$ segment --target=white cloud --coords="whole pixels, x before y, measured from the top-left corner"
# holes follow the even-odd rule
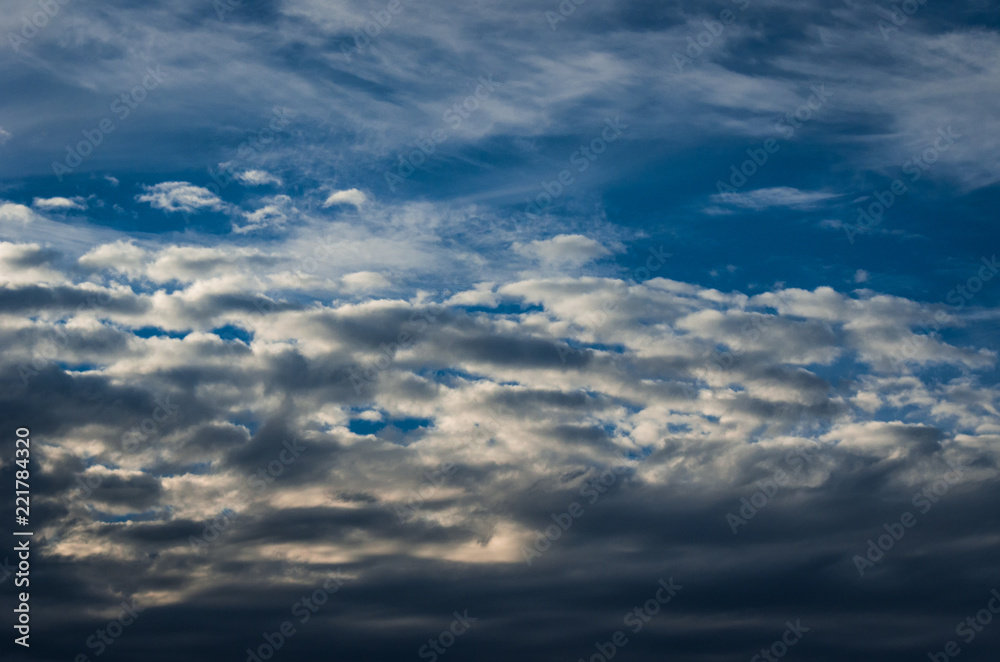
[[[239,225],[234,218],[232,229],[235,234],[245,234],[261,230],[282,230],[288,222],[291,215],[299,212],[288,195],[278,195],[264,199],[265,205],[253,211],[242,213],[246,224]]]
[[[135,197],[138,202],[147,202],[153,207],[169,212],[194,212],[200,210],[208,210],[219,211],[227,209],[228,205],[208,189],[185,182],[171,181],[143,187],[146,192]]]
[[[15,203],[0,201],[0,223],[14,225],[19,224],[23,226],[41,218],[27,206]]]
[[[374,271],[354,271],[325,281],[325,290],[312,292],[315,282],[287,280],[281,293],[267,290],[276,277],[304,264],[306,251],[291,256],[241,248],[222,240],[217,245],[144,248],[125,241],[95,246],[78,266],[105,270],[99,287],[85,269],[54,269],[58,257],[38,246],[0,245],[2,272],[35,270],[60,284],[34,299],[34,315],[4,307],[1,333],[18,334],[3,361],[27,365],[58,329],[60,362],[101,366],[91,378],[109,381],[128,407],[169,391],[182,413],[159,427],[155,441],[130,454],[120,449],[121,428],[139,424],[154,404],[111,416],[105,407],[74,408],[53,460],[81,466],[86,458],[106,480],[150,477],[149,507],[171,510],[174,519],[211,518],[232,505],[248,474],[272,460],[282,445],[246,428],[244,411],[267,419],[309,448],[293,481],[276,481],[244,507],[256,516],[282,518],[286,509],[371,508],[390,513],[420,486],[426,469],[452,461],[466,475],[431,491],[412,517],[418,527],[435,526],[455,536],[455,543],[405,539],[407,526],[358,528],[347,545],[332,537],[290,540],[288,550],[261,545],[251,528],[239,537],[240,554],[295,554],[345,563],[372,553],[521,562],[519,547],[533,529],[522,510],[496,506],[499,496],[530,491],[559,502],[597,467],[617,465],[626,456],[635,479],[615,499],[627,499],[681,484],[686,495],[716,496],[758,480],[795,448],[815,440],[825,453],[789,479],[796,488],[836,489],[851,472],[889,458],[912,485],[934,477],[936,454],[979,456],[985,468],[997,459],[996,414],[1000,391],[975,379],[992,357],[940,341],[910,359],[917,364],[943,360],[961,376],[943,385],[938,375],[925,381],[902,370],[878,377],[851,363],[881,363],[889,370],[901,346],[890,341],[931,316],[919,302],[869,293],[852,296],[826,288],[772,292],[753,297],[656,277],[639,284],[608,278],[579,277],[481,282],[438,309],[415,284]],[[65,520],[59,550],[73,558],[110,536],[94,527],[95,513],[80,504]],[[525,313],[462,310],[500,300],[539,304]],[[178,285],[139,291],[112,269]],[[224,342],[211,330],[236,325],[252,335],[251,343]],[[123,556],[148,553],[148,539],[114,538]],[[384,432],[362,436],[350,431],[354,418],[389,423]],[[149,326],[190,332],[182,338],[137,336],[129,330]],[[410,293],[345,301],[343,292],[369,292],[395,286]],[[153,466],[188,467],[197,461],[206,470],[162,476],[143,470]],[[399,418],[432,419],[429,429],[409,432],[391,426]],[[544,246],[572,245],[600,252],[588,241],[567,239]],[[214,545],[220,556],[236,549],[223,535]],[[181,558],[194,553],[183,540],[169,552]],[[716,361],[719,346],[734,352],[734,361]],[[463,546],[469,529],[483,542]],[[842,359],[849,379],[833,374]],[[94,310],[86,299],[110,302]]]
[[[369,199],[365,193],[355,188],[334,192],[328,196],[322,206],[327,207],[340,204],[348,204],[359,208],[367,203]]]
[[[134,277],[141,274],[143,267],[149,256],[147,251],[137,246],[131,241],[122,240],[117,242],[101,245],[90,250],[78,260],[80,265],[89,269],[98,270],[116,270]]]
[[[81,198],[70,199],[63,197],[42,198],[34,197],[32,204],[33,207],[47,211],[57,211],[80,210],[86,209],[86,202]]]
[[[67,280],[64,274],[50,265],[55,255],[37,244],[24,244],[4,242],[0,242],[0,285],[21,285],[47,283],[61,283]]]
[[[448,301],[448,305],[463,306],[480,306],[493,307],[499,304],[499,295],[494,291],[497,283],[489,282],[484,282],[476,285],[473,289],[460,292],[451,297]]]
[[[834,194],[815,191],[804,191],[790,187],[774,187],[742,192],[725,192],[712,195],[710,199],[717,204],[757,211],[772,207],[785,207],[802,210],[814,209],[822,202],[838,197]],[[717,214],[726,213],[726,210],[715,207],[708,207],[704,213]]]
[[[261,186],[269,184],[281,185],[282,181],[279,177],[263,170],[255,169],[250,169],[237,174],[236,177],[242,183],[249,186]]]
[[[613,254],[599,242],[586,236],[575,234],[561,234],[550,239],[533,241],[527,244],[515,244],[514,249],[521,254],[535,259],[547,265],[556,266],[579,266],[594,260]]]
[[[363,271],[345,275],[342,279],[342,285],[345,290],[352,293],[361,292],[367,292],[385,289],[391,286],[391,282],[383,275],[375,272],[367,271]]]
[[[12,134],[6,130],[0,125],[0,145],[5,144],[12,136]]]

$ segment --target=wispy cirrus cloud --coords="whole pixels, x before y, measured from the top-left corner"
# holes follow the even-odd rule
[[[805,191],[790,187],[774,187],[747,191],[729,192],[716,193],[709,198],[712,202],[725,208],[733,208],[760,211],[770,208],[787,208],[799,210],[812,210],[820,207],[823,203],[837,198],[838,194],[818,191]]]

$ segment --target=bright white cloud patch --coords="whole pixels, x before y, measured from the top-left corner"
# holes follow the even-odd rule
[[[100,245],[89,251],[79,259],[79,264],[87,269],[119,271],[132,276],[137,276],[141,275],[148,253],[130,241],[123,240],[114,243]]]
[[[598,241],[582,235],[572,235],[564,234],[545,240],[538,240],[525,244],[517,244],[513,247],[523,255],[531,257],[546,265],[579,266],[600,258],[610,256],[611,252]]]
[[[277,185],[282,185],[282,180],[277,176],[262,170],[251,169],[240,172],[236,176],[240,182],[248,186],[261,186],[270,184]]]
[[[39,217],[27,206],[15,203],[0,201],[0,222],[7,224],[25,224],[30,223]]]
[[[390,286],[391,282],[383,275],[375,272],[363,271],[345,275],[342,279],[343,287],[350,292],[369,292],[384,289]]]
[[[323,204],[324,207],[347,204],[352,205],[359,208],[368,202],[368,195],[358,189],[353,188],[351,189],[334,192],[327,197]]]
[[[155,185],[143,187],[146,193],[135,196],[137,201],[149,203],[153,207],[169,212],[194,212],[203,210],[220,211],[227,208],[226,203],[208,189],[185,182],[163,182]]]
[[[33,199],[32,206],[45,211],[60,211],[81,210],[86,209],[86,203],[81,199],[71,199],[63,197],[41,198],[37,197]]]

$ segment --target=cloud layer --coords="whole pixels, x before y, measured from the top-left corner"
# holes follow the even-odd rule
[[[996,2],[868,4],[778,0],[506,2],[238,0],[88,4],[15,0],[1,16],[0,111],[0,413],[4,430],[32,430],[32,648],[3,658],[21,660],[425,659],[709,661],[774,657],[797,631],[788,659],[903,662],[959,645],[963,660],[995,660],[1000,625],[964,631],[1000,587],[996,565],[998,473],[998,117],[1000,54]],[[0,584],[14,585],[14,552],[0,553]],[[0,480],[13,483],[18,466],[2,456]]]

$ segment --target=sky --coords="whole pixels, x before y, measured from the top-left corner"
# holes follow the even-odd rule
[[[0,19],[0,241],[0,481],[9,486],[19,475],[15,439],[30,437],[30,524],[16,524],[13,496],[0,503],[7,534],[31,528],[30,577],[18,584],[15,534],[0,556],[6,659],[19,662],[295,660],[657,661],[995,660],[1000,645],[999,382],[1000,231],[1000,2],[836,1],[442,0],[193,0],[87,3],[64,0],[9,0]],[[30,605],[30,648],[16,642],[16,606]]]

